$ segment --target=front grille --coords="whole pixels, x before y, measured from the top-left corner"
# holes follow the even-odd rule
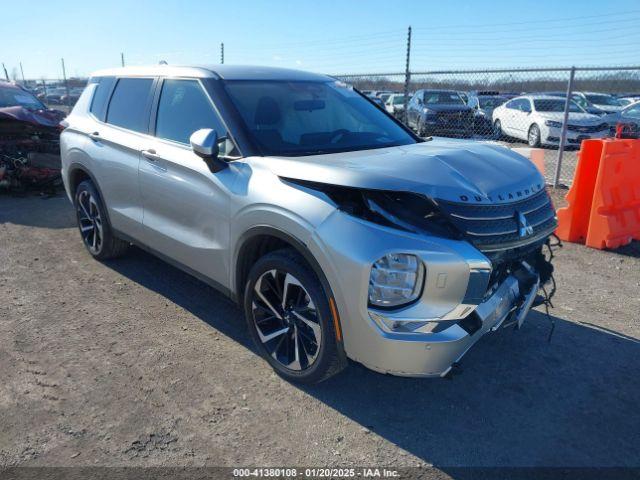
[[[480,250],[484,252],[492,252],[521,247],[535,242],[547,236],[554,231],[557,225],[554,209],[547,192],[544,190],[528,198],[520,201],[507,204],[471,204],[443,201],[438,201],[438,204],[454,225]],[[532,230],[523,236],[521,234],[524,226],[519,219],[521,213]]]
[[[607,129],[608,125],[605,123],[593,126],[581,126],[568,124],[567,129],[570,131],[585,133],[593,133],[601,131]]]
[[[471,116],[470,112],[466,111],[449,111],[445,112],[441,112],[437,115],[438,120],[445,121],[459,121],[468,120]]]

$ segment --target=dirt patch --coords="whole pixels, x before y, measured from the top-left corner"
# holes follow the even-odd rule
[[[639,365],[640,257],[637,244],[615,252],[603,252],[568,243],[556,256],[558,291],[553,312],[557,326],[551,343],[546,342],[550,326],[542,312],[532,312],[521,331],[503,330],[486,336],[463,358],[463,373],[452,380],[418,380],[379,375],[354,364],[337,377],[319,386],[300,388],[280,380],[253,351],[238,308],[209,287],[135,248],[126,258],[102,264],[91,259],[82,246],[67,198],[0,198],[0,386],[0,465],[226,465],[230,466],[337,465],[435,465],[443,471],[456,466],[636,466],[640,464]]]

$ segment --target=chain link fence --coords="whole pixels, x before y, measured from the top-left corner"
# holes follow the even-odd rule
[[[405,92],[406,73],[340,75],[336,77],[376,99],[386,110],[395,115],[422,136],[462,137],[487,142],[498,142],[510,147],[539,147],[543,153],[547,181],[552,184],[571,184],[577,160],[577,151],[583,139],[598,138],[614,135],[617,123],[640,123],[640,108],[624,108],[640,99],[640,67],[620,67],[616,68],[563,68],[472,70],[456,70],[408,73],[408,87]]]
[[[442,136],[498,143],[511,147],[539,147],[544,155],[545,175],[550,184],[571,184],[577,160],[577,153],[582,139],[612,136],[618,123],[632,124],[637,131],[640,121],[640,107],[632,108],[631,104],[640,100],[640,66],[604,68],[549,68],[421,71],[407,73],[378,73],[335,76],[372,97],[384,108],[423,136]],[[69,111],[76,102],[87,82],[86,78],[28,80],[21,82],[49,107]]]

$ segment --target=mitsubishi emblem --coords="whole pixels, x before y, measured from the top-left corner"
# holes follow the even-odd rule
[[[529,235],[533,234],[533,227],[531,226],[523,213],[519,211],[516,212],[516,217],[518,224],[518,231],[520,237],[525,237]]]

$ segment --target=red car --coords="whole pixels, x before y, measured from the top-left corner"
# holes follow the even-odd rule
[[[65,116],[64,112],[49,109],[30,92],[15,84],[0,81],[0,188],[24,188],[30,186],[42,186],[55,184],[59,176],[60,165],[59,148],[60,122]]]

